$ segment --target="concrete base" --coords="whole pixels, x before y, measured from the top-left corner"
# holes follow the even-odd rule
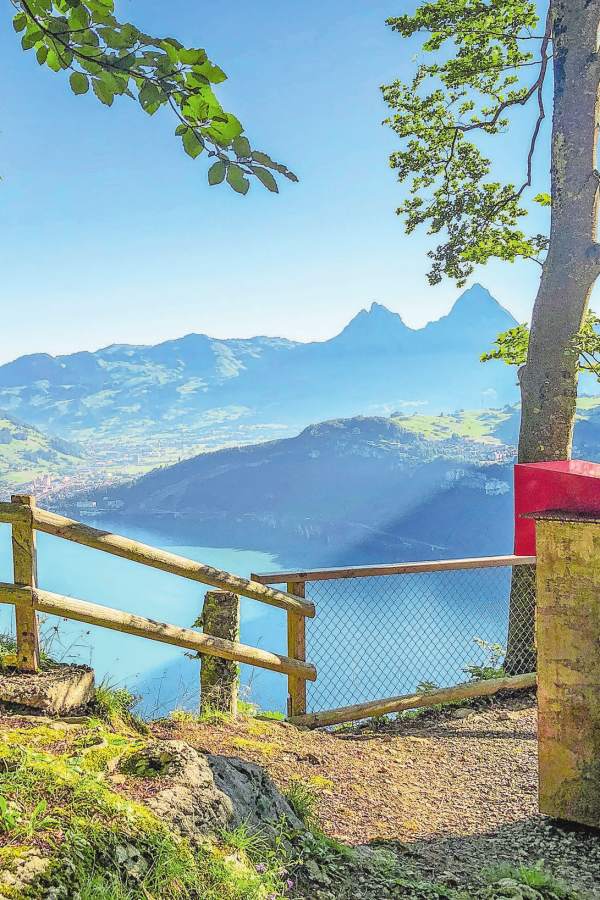
[[[0,675],[0,703],[26,708],[49,716],[64,715],[83,709],[94,699],[94,671],[87,666],[69,665],[61,666],[35,674],[17,672]]]

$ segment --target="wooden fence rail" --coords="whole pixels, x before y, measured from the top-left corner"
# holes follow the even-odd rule
[[[314,581],[384,576],[485,568],[489,568],[535,564],[536,556],[530,556],[502,555],[504,556],[425,561],[368,566],[328,568],[291,572],[251,573],[251,579],[264,585],[286,583],[302,583]]]
[[[519,675],[471,682],[438,689],[367,702],[318,712],[290,717],[292,723],[312,728],[325,727],[377,716],[387,715],[406,710],[430,707],[442,703],[454,702],[492,694],[502,690],[518,690],[535,686],[537,679],[536,672]]]
[[[316,680],[316,670],[312,665],[298,660],[180,627],[148,619],[143,617],[36,588],[28,588],[14,584],[0,583],[0,602],[11,603],[26,609],[35,610],[134,635],[259,667],[310,680]]]
[[[291,697],[305,696],[306,680],[314,681],[317,676],[315,667],[306,662],[302,638],[304,618],[316,615],[314,605],[305,600],[303,591],[288,593],[170,553],[38,508],[31,495],[14,495],[9,503],[0,503],[0,521],[12,525],[14,572],[14,584],[0,583],[0,602],[15,605],[17,648],[17,667],[23,671],[36,672],[39,668],[39,636],[36,610],[165,643],[286,674]],[[37,587],[36,530],[101,551],[283,609],[288,614],[288,632],[295,635],[290,656],[284,656],[228,640],[53,593]],[[295,703],[294,712],[303,713],[307,709]]]

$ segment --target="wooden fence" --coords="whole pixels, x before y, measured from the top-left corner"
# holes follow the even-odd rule
[[[290,696],[296,696],[299,684],[317,680],[316,668],[305,660],[303,641],[295,638],[290,644],[290,655],[285,656],[139,616],[40,589],[37,585],[36,531],[40,531],[99,550],[286,610],[288,618],[288,634],[301,635],[305,617],[315,617],[314,605],[304,599],[303,592],[296,596],[232,574],[105,531],[100,530],[39,508],[31,495],[14,495],[9,503],[0,503],[0,522],[11,524],[14,573],[14,583],[0,583],[0,602],[15,605],[18,669],[32,673],[39,669],[39,635],[37,611],[48,613],[282,673],[288,676]]]
[[[457,701],[494,693],[503,689],[519,689],[536,685],[535,672],[485,681],[466,683],[429,691],[392,697],[308,713],[306,707],[306,681],[301,676],[290,678],[288,718],[293,723],[310,727],[323,727],[396,712],[435,705],[439,703]],[[528,565],[535,564],[537,558],[530,556],[503,555],[505,556],[430,561],[381,565],[320,569],[289,572],[277,572],[251,575],[252,581],[266,585],[286,583],[288,593],[305,599],[307,582],[389,576]],[[288,617],[288,654],[304,659],[306,655],[305,617],[293,614]]]
[[[336,579],[360,579],[370,577],[535,564],[535,557],[506,556],[260,574],[253,574],[249,580],[38,508],[31,495],[14,495],[9,503],[0,503],[0,522],[11,524],[14,571],[14,583],[0,583],[0,602],[15,605],[17,646],[17,668],[33,673],[39,669],[39,635],[37,615],[40,611],[282,673],[288,677],[288,719],[297,724],[318,727],[493,693],[501,689],[529,687],[536,683],[535,673],[453,686],[427,692],[388,698],[306,714],[306,682],[317,679],[316,668],[306,661],[306,619],[315,617],[315,607],[306,597],[306,582]],[[37,586],[36,530],[107,553],[283,609],[287,612],[288,655],[284,656],[214,636],[54,593]],[[287,592],[270,586],[285,583]]]

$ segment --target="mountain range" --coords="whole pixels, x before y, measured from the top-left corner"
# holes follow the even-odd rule
[[[500,333],[517,324],[514,318],[478,284],[460,295],[448,315],[417,330],[409,329],[399,316],[377,303],[359,313],[336,337],[324,342],[301,343],[283,338],[217,339],[198,333],[152,346],[114,344],[96,352],[85,351],[56,357],[44,353],[23,356],[0,367],[0,406],[53,435],[82,441],[115,438],[121,441],[180,435],[206,441],[203,449],[293,434],[312,423],[335,417],[382,414],[425,407],[430,413],[510,403],[517,401],[515,372],[498,361],[481,365],[478,358]]]
[[[510,542],[511,515],[490,514],[490,508],[510,507],[514,446],[505,445],[494,432],[515,430],[519,412],[509,406],[502,410],[470,411],[451,416],[356,417],[331,420],[307,428],[297,437],[204,453],[176,465],[157,469],[132,483],[85,494],[102,508],[131,521],[143,521],[155,530],[184,534],[192,543],[264,550],[298,560],[310,560],[312,565],[367,561],[376,558],[431,558],[431,554],[451,555],[469,542],[461,525],[457,523],[453,503],[464,507],[472,494],[472,508],[466,516],[469,532],[482,555]],[[434,516],[436,538],[432,539],[431,512],[424,518],[418,513],[437,497],[443,497],[448,517]],[[449,491],[456,500],[445,502]]]

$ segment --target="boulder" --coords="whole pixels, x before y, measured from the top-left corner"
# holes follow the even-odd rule
[[[289,827],[295,830],[304,830],[304,826],[263,769],[257,765],[240,759],[213,755],[208,755],[207,760],[213,775],[216,787],[230,799],[234,811],[231,826],[235,827],[245,821],[253,831],[261,831],[268,840],[274,842],[278,836],[277,824],[284,816]]]
[[[303,824],[295,815],[266,773],[258,765],[238,759],[201,754],[183,741],[172,740],[148,741],[144,747],[129,753],[121,760],[120,768],[123,773],[142,777],[163,776],[169,780],[169,785],[145,802],[152,811],[195,845],[201,844],[206,835],[219,832],[225,828],[234,828],[245,822],[253,832],[259,832],[273,844],[279,837],[278,824],[284,816],[290,829],[303,829]]]

